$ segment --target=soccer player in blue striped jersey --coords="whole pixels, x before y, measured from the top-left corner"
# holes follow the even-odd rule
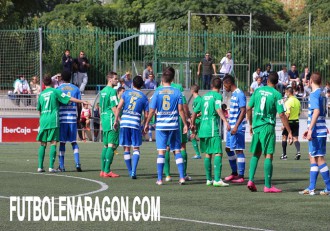
[[[227,181],[231,181],[233,183],[244,183],[245,161],[244,148],[245,150],[245,137],[246,115],[246,98],[243,91],[242,91],[236,86],[234,77],[230,75],[226,75],[223,80],[224,88],[227,92],[231,92],[229,119],[230,131],[227,132],[226,143],[226,151],[228,155],[229,162],[232,170],[232,174],[224,179]]]
[[[60,136],[59,159],[59,166],[58,171],[65,171],[64,159],[66,148],[65,150],[66,142],[70,142],[73,150],[76,170],[81,173],[81,167],[79,153],[79,147],[77,143],[77,113],[78,107],[81,107],[81,105],[71,101],[68,105],[61,104],[59,110],[60,132]],[[69,96],[79,99],[81,99],[81,94],[79,88],[74,85],[70,83],[71,77],[71,73],[67,71],[63,71],[61,75],[64,83],[60,85],[60,86],[56,88],[60,90]]]
[[[158,152],[157,165],[158,180],[157,180],[156,184],[161,185],[163,184],[163,171],[165,160],[165,153],[168,143],[170,147],[170,151],[174,151],[174,153],[180,177],[179,184],[185,184],[183,159],[180,151],[181,147],[181,138],[179,122],[179,114],[181,117],[184,125],[183,128],[183,134],[187,134],[187,127],[186,118],[183,110],[182,101],[182,93],[177,89],[170,85],[174,78],[174,72],[168,69],[166,69],[163,73],[162,77],[163,87],[157,89],[152,97],[151,102],[149,105],[149,114],[145,124],[144,131],[145,135],[148,131],[148,125],[152,117],[156,113],[156,144]]]
[[[312,74],[310,79],[312,90],[309,98],[308,121],[308,130],[304,132],[303,137],[308,140],[310,163],[310,183],[309,187],[298,193],[302,194],[315,195],[315,188],[318,175],[319,171],[325,183],[325,189],[320,192],[320,195],[330,195],[330,183],[329,170],[327,165],[325,161],[326,149],[326,145],[327,129],[325,120],[326,112],[325,108],[326,106],[325,99],[322,95],[322,91],[320,87],[321,83],[321,74],[316,72]]]
[[[144,83],[142,76],[136,76],[133,80],[133,89],[126,90],[122,95],[119,103],[117,108],[114,127],[116,128],[119,120],[120,115],[122,112],[120,123],[119,145],[124,147],[124,158],[129,174],[132,179],[136,179],[136,171],[138,163],[140,156],[140,152],[139,148],[142,143],[141,118],[143,111],[144,113],[144,118],[148,117],[149,105],[148,98],[140,90]],[[130,153],[131,145],[133,148],[133,154],[131,159],[131,153]]]

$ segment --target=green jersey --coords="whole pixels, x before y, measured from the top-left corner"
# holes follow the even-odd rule
[[[109,86],[105,86],[100,93],[100,115],[102,127],[103,132],[104,131],[109,131],[113,130],[113,126],[115,121],[115,115],[112,110],[112,108],[117,106],[118,105],[118,101],[117,97],[116,90]]]
[[[214,137],[219,136],[219,120],[220,118],[217,112],[218,109],[222,110],[221,109],[222,101],[222,97],[219,93],[214,91],[210,91],[203,96],[200,105],[199,103],[195,109],[194,107],[194,112],[196,113],[200,113],[201,111],[201,117],[200,128],[198,132],[198,136],[201,138]]]
[[[194,99],[192,107],[194,112],[195,111],[195,107],[196,109],[200,103],[201,105],[202,99],[203,98],[199,95]],[[199,124],[201,120],[201,117],[196,117],[195,122],[197,124]]]
[[[40,113],[40,130],[58,128],[59,126],[59,111],[60,103],[64,104],[68,104],[71,98],[60,90],[52,88],[46,88],[45,90],[40,93],[38,100],[37,109]]]
[[[249,107],[254,108],[252,119],[253,117],[252,126],[255,133],[262,130],[268,125],[275,127],[276,121],[276,113],[281,113],[285,111],[285,109],[283,101],[282,96],[274,87],[265,86],[256,89],[251,97],[249,104],[248,103]]]

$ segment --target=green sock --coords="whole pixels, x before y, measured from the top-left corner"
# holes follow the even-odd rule
[[[197,140],[195,138],[191,140],[194,150],[197,156],[200,156],[200,153]]]
[[[264,171],[265,185],[267,188],[271,188],[271,184],[272,172],[272,159],[268,158],[266,158],[264,162]]]
[[[105,171],[105,166],[106,156],[107,148],[104,147],[102,150],[101,157],[101,171],[105,172],[103,171]]]
[[[51,145],[50,148],[50,159],[49,168],[54,168],[54,164],[56,156],[56,145]]]
[[[253,182],[254,181],[254,177],[257,167],[259,159],[260,158],[254,155],[251,159],[250,164],[249,176],[249,180]]]
[[[214,159],[214,179],[216,182],[220,181],[221,177],[222,163],[222,157],[220,156],[215,156]]]
[[[114,149],[112,147],[108,147],[106,151],[105,157],[106,159],[105,163],[104,172],[109,173],[110,171],[110,167],[112,163],[114,154]]]
[[[212,173],[211,162],[211,158],[205,157],[204,160],[204,166],[206,175],[206,179],[210,181],[212,181]]]
[[[164,172],[166,177],[169,176],[170,176],[170,151],[167,151],[166,149],[165,157]]]
[[[38,168],[39,168],[43,169],[43,165],[45,153],[46,146],[42,146],[42,144],[39,148],[38,157]]]
[[[184,169],[184,176],[187,176],[187,154],[186,150],[181,150],[181,154],[183,159]]]

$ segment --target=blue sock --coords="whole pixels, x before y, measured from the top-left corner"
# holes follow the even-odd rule
[[[237,167],[236,156],[234,152],[235,151],[226,151],[228,156],[228,158],[230,165],[233,174],[237,174]]]
[[[319,166],[320,175],[321,174],[325,184],[327,190],[330,191],[330,182],[329,171],[328,167],[326,163],[325,163]]]
[[[132,169],[131,163],[131,159],[130,152],[124,152],[124,158],[129,174],[130,175],[131,175]]]
[[[60,143],[59,152],[59,167],[62,169],[66,168],[64,167],[64,163],[65,147],[65,143]]]
[[[245,157],[244,153],[240,153],[242,154],[237,154],[237,160],[238,172],[239,176],[244,177],[245,169]]]
[[[148,132],[149,138],[149,139],[152,138],[152,132],[150,128]]]
[[[310,167],[310,184],[308,188],[310,190],[314,190],[316,186],[317,176],[318,178],[319,169],[316,163],[315,164],[311,164]]]
[[[162,180],[163,176],[163,171],[165,160],[165,156],[163,155],[158,155],[157,160],[157,168],[158,180]]]
[[[132,174],[136,175],[136,171],[140,156],[140,152],[139,150],[135,150],[133,151],[132,160]]]
[[[184,178],[184,168],[183,159],[181,153],[176,153],[175,155],[176,163],[178,170],[180,178],[180,179],[183,178]]]
[[[75,141],[73,144],[72,142],[72,147],[74,155],[74,159],[76,164],[76,167],[80,167],[80,162],[79,147],[78,145]]]

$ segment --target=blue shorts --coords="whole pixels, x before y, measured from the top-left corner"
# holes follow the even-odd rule
[[[178,130],[156,130],[156,144],[157,150],[166,150],[168,144],[169,148],[170,146],[170,151],[174,151],[182,149],[181,148],[181,140],[180,129],[176,129]]]
[[[236,131],[238,132],[234,135],[231,135],[229,130],[228,132],[227,130],[226,143],[226,148],[230,148],[231,151],[240,150],[244,150],[245,148],[245,132],[241,131]]]
[[[77,123],[60,123],[60,142],[76,142],[77,138]]]
[[[309,154],[311,157],[324,156],[326,155],[326,137],[318,137],[314,138],[310,141],[308,143],[309,150]]]
[[[142,143],[142,133],[140,129],[129,128],[127,127],[122,127],[124,128],[120,128],[119,141],[119,145],[122,146],[126,146],[130,147],[131,146],[136,147],[140,147]]]

